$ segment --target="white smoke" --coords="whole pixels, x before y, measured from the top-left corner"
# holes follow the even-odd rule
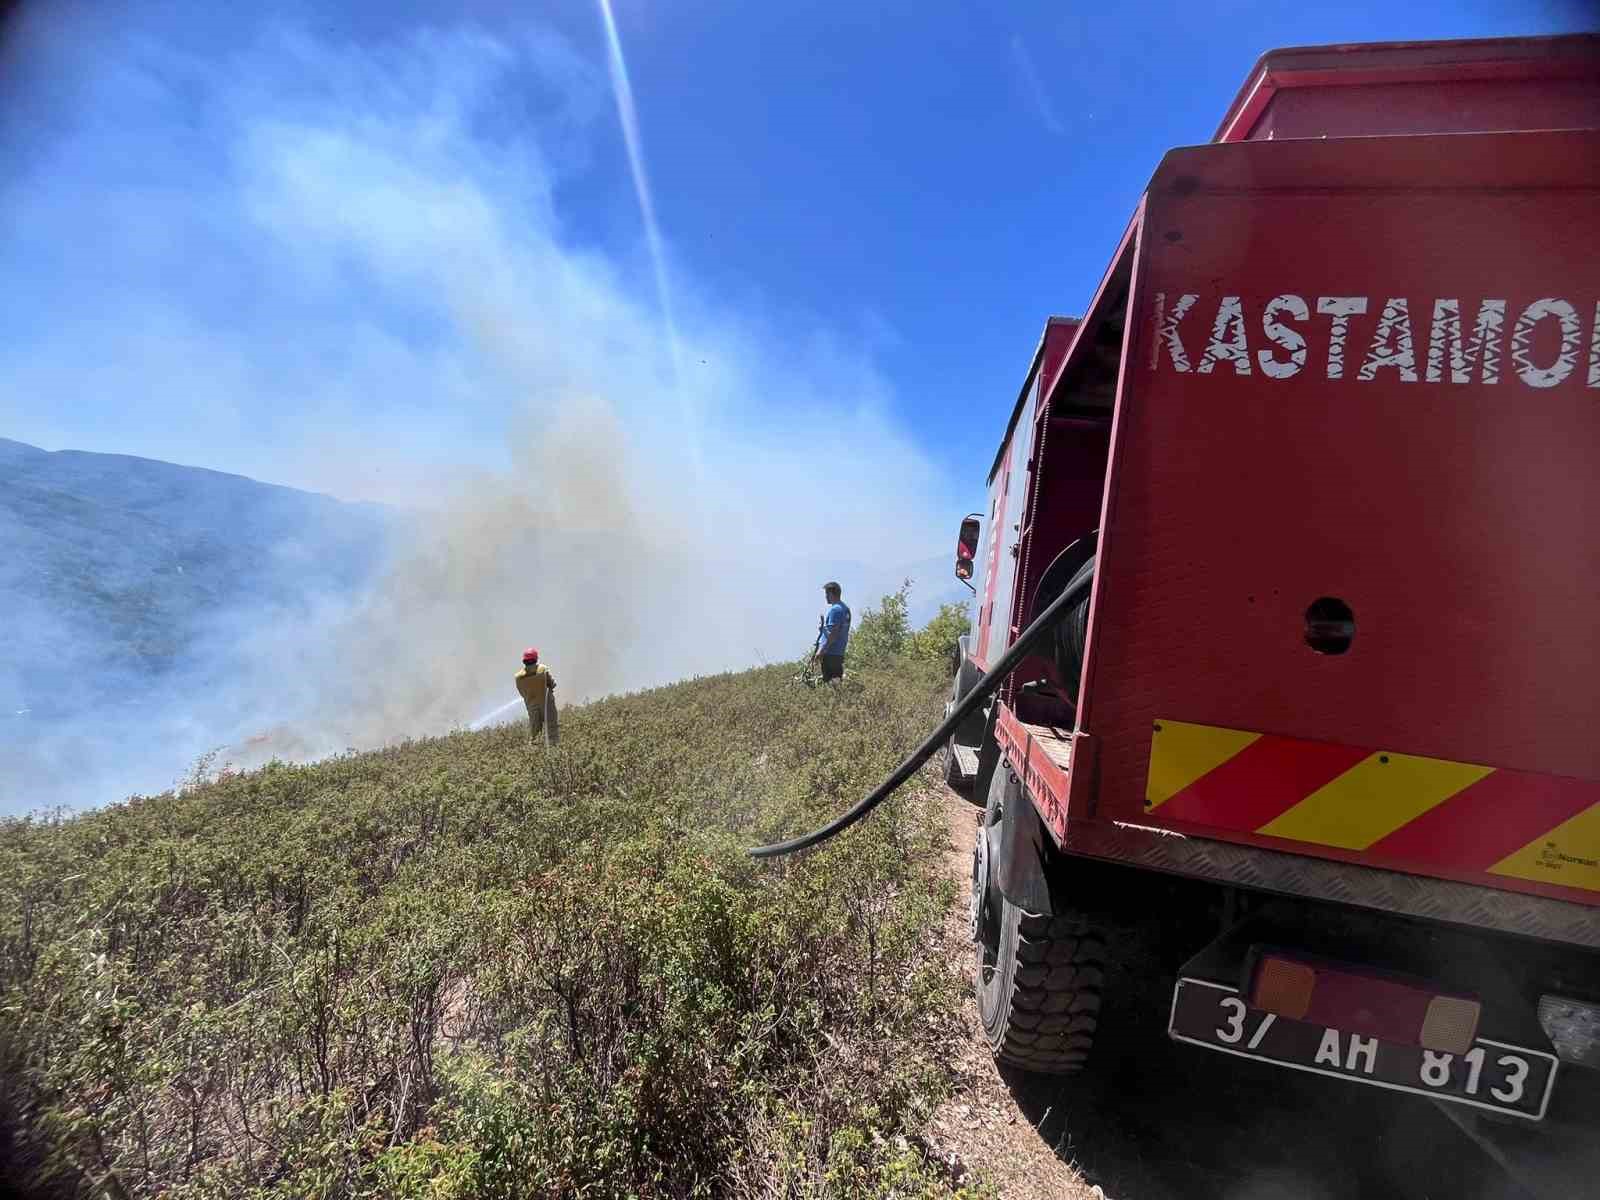
[[[639,234],[616,246],[578,235],[585,214],[563,209],[564,188],[618,148],[604,65],[537,27],[514,39],[472,31],[398,30],[380,43],[332,44],[299,32],[257,37],[224,53],[67,21],[32,29],[31,55],[78,80],[73,134],[0,195],[0,221],[60,251],[24,281],[53,319],[0,348],[0,421],[17,438],[203,464],[336,495],[404,504],[413,520],[377,585],[364,595],[323,598],[294,610],[238,607],[211,615],[181,711],[74,729],[69,757],[37,746],[13,809],[59,796],[49,771],[70,769],[78,803],[166,786],[192,755],[221,744],[236,761],[315,755],[463,725],[505,701],[523,645],[537,644],[568,701],[796,655],[811,639],[822,578],[839,575],[858,609],[869,601],[832,562],[889,564],[923,559],[943,546],[956,504],[909,432],[891,419],[893,388],[842,331],[781,311],[733,310],[699,288],[688,264],[673,263],[678,371]],[[77,243],[95,229],[93,255]]]

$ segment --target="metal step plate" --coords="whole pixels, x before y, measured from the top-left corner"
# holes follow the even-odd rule
[[[956,743],[953,748],[957,766],[959,773],[966,779],[972,779],[977,774],[978,766],[978,750],[974,747],[969,747]]]

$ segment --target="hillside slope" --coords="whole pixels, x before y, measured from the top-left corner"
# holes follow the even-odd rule
[[[391,521],[386,511],[218,472],[128,456],[66,451],[51,452],[0,438],[0,543],[8,548],[0,563],[0,594],[12,619],[0,648],[0,712],[46,721],[104,703],[108,690],[132,701],[150,694],[197,647],[210,619],[248,600],[254,606],[284,605],[310,593],[345,593],[366,580],[382,556]]]
[[[806,688],[784,666],[709,678],[570,710],[558,749],[531,748],[520,723],[304,766],[280,765],[59,822],[0,822],[0,1097],[8,1141],[0,1150],[62,1196],[331,1197],[968,1195],[919,1137],[950,1079],[940,1055],[958,1011],[959,984],[938,937],[955,889],[940,869],[943,819],[914,783],[849,834],[801,858],[756,863],[742,847],[812,826],[860,797],[937,723],[946,680],[936,664],[892,658],[853,673],[840,688]]]

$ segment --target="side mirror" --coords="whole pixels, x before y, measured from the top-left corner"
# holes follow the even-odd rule
[[[971,514],[963,520],[960,529],[956,554],[955,569],[956,577],[963,581],[970,580],[973,574],[979,533],[979,515]]]

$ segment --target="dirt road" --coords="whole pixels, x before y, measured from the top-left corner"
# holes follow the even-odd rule
[[[970,991],[965,1007],[966,1040],[954,1052],[960,1091],[936,1113],[930,1140],[997,1184],[1006,1200],[1076,1199],[1100,1194],[1113,1200],[1268,1200],[1329,1200],[1381,1196],[1391,1200],[1529,1200],[1586,1194],[1594,1179],[1571,1175],[1578,1190],[1530,1191],[1538,1175],[1519,1169],[1514,1180],[1478,1142],[1432,1103],[1372,1088],[1327,1081],[1185,1046],[1165,1037],[1168,1008],[1176,970],[1192,947],[1161,945],[1160,930],[1152,930],[1154,947],[1137,980],[1116,973],[1108,977],[1099,1035],[1085,1074],[1065,1081],[997,1071],[986,1049]],[[951,837],[946,867],[962,886],[946,931],[951,955],[959,955],[970,978],[973,952],[966,940],[966,886],[977,810],[953,792],[943,794]]]

